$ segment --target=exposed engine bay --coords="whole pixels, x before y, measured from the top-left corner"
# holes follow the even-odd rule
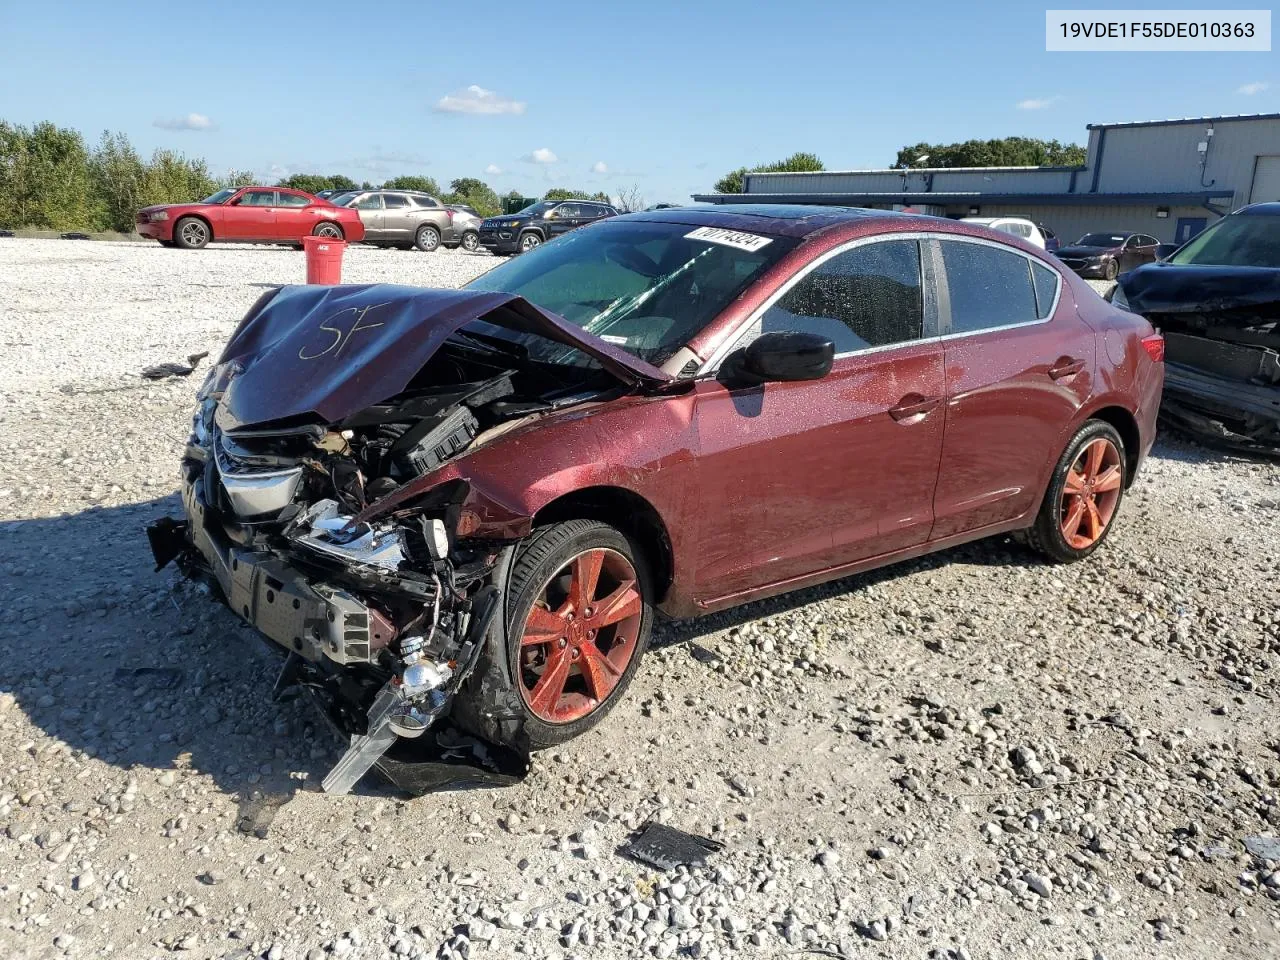
[[[299,688],[311,694],[351,746],[322,783],[326,792],[346,793],[374,764],[411,792],[453,782],[511,783],[527,769],[527,753],[516,732],[502,743],[488,742],[450,708],[502,626],[502,577],[513,543],[473,536],[461,514],[469,483],[459,479],[444,482],[374,522],[358,519],[363,510],[488,440],[552,410],[622,394],[631,388],[607,345],[579,344],[527,304],[501,295],[374,287],[366,288],[289,288],[262,298],[237,330],[200,393],[182,463],[184,518],[163,520],[147,530],[159,568],[174,559],[185,574],[208,582],[233,610],[289,654],[276,693]],[[430,743],[411,764],[412,750],[387,753],[430,732]],[[472,699],[471,712],[502,707]],[[299,402],[329,413],[298,412]]]

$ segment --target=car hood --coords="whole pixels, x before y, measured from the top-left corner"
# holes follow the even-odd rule
[[[234,332],[213,372],[210,389],[223,392],[219,421],[230,427],[244,427],[318,416],[330,424],[401,392],[454,332],[477,319],[520,332],[533,333],[581,350],[627,386],[664,383],[672,379],[663,371],[515,295],[498,292],[429,289],[381,284],[332,286],[288,286],[264,293]]]
[[[1201,313],[1280,304],[1280,268],[1169,264],[1161,262],[1142,266],[1121,276],[1120,283],[1131,310],[1140,313]]]
[[[1116,253],[1121,248],[1115,247],[1089,246],[1072,245],[1070,246],[1061,246],[1055,251],[1059,256],[1080,257],[1094,257],[1109,253]]]

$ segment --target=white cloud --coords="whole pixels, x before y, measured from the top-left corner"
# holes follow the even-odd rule
[[[1047,109],[1061,98],[1056,96],[1049,98],[1030,98],[1019,101],[1015,107],[1020,110],[1038,110]]]
[[[495,92],[474,84],[463,90],[450,93],[437,101],[434,108],[436,112],[441,112],[479,115],[524,114],[527,103],[501,96]]]
[[[550,148],[542,147],[534,150],[529,154],[521,158],[527,162],[546,165],[557,163],[559,158]]]
[[[1253,82],[1242,85],[1237,89],[1237,93],[1249,96],[1255,95],[1269,89],[1270,84],[1266,82]]]
[[[153,126],[166,130],[183,131],[196,131],[213,129],[214,125],[209,116],[193,112],[182,117],[172,118],[158,118],[153,122]]]
[[[497,175],[503,172],[502,168],[492,162],[486,166],[484,171],[486,174],[493,175]]]
[[[591,168],[591,172],[598,174],[607,174],[609,169],[607,165],[604,161],[597,161]]]

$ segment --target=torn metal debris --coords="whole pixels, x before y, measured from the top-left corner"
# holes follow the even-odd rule
[[[708,855],[723,850],[723,843],[676,829],[651,820],[621,847],[620,852],[632,858],[663,870],[670,870],[681,866],[698,867],[705,866]]]

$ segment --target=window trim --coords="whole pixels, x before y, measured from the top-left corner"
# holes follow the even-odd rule
[[[922,300],[922,329],[924,334],[920,339],[863,348],[836,354],[834,360],[910,347],[940,340],[943,327],[939,296],[941,286],[939,282],[940,257],[934,257],[927,242],[936,235],[921,231],[905,231],[857,238],[829,250],[812,259],[788,278],[731,333],[694,374],[693,378],[714,376],[726,357],[735,350],[754,324],[795,286],[827,261],[861,246],[895,240],[915,240],[919,247]]]
[[[1063,280],[1062,273],[1038,257],[1008,245],[984,238],[957,234],[932,234],[929,239],[940,241],[944,240],[964,242],[990,247],[1017,255],[1028,261],[1028,281],[1032,286],[1033,301],[1038,305],[1038,298],[1035,294],[1032,270],[1034,264],[1038,263],[1051,269],[1056,276],[1057,287],[1049,310],[1045,318],[987,327],[978,330],[953,332],[949,282],[940,244],[938,245],[936,282],[947,290],[945,312],[939,312],[939,339],[945,342],[964,338],[984,335],[993,332],[1049,323],[1054,319],[1062,298]]]

